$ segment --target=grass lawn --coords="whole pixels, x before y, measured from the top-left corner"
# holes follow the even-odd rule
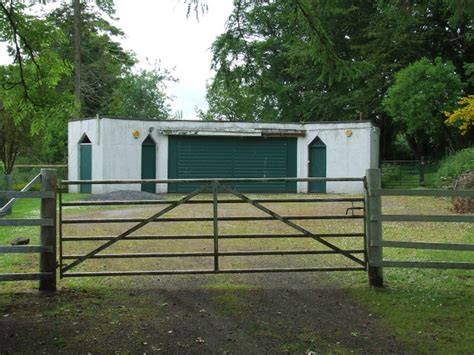
[[[344,289],[350,298],[380,320],[381,327],[420,353],[473,353],[474,346],[474,276],[472,271],[386,268],[384,272],[387,287],[383,289],[372,289],[367,286],[367,276],[362,272],[331,273],[327,275],[328,282]],[[92,314],[100,310],[102,302],[125,302],[118,289],[131,283],[146,283],[146,278],[136,277],[126,278],[96,278],[62,279],[59,284],[67,292],[80,292],[84,297],[62,304],[60,308],[48,311],[63,314],[67,310],[80,308]],[[474,227],[466,223],[416,223],[393,222],[384,224],[384,239],[391,240],[463,243],[474,243]],[[162,260],[148,259],[95,259],[82,264],[76,270],[115,270],[212,268],[212,258],[170,258]],[[316,256],[228,257],[221,258],[221,268],[311,266],[355,266],[352,262],[339,256],[329,255]],[[258,286],[235,282],[235,277],[224,275],[216,279],[210,278],[202,289],[213,294],[212,301],[221,306],[225,315],[232,315],[244,307],[246,294],[256,292]],[[111,246],[107,253],[171,252],[184,251],[194,252],[213,251],[213,240],[186,240],[182,241],[123,241]],[[394,214],[450,214],[450,199],[417,197],[383,197],[384,212]],[[307,239],[282,238],[277,240],[220,240],[220,250],[250,250],[325,249],[322,245]],[[423,251],[412,249],[384,248],[385,260],[400,260],[474,261],[471,252]],[[121,208],[66,208],[63,214],[68,218],[95,218],[102,217],[117,218],[150,216],[153,207],[138,206]],[[222,234],[251,233],[295,233],[289,227],[273,221],[253,221],[244,223],[223,222],[218,225]],[[344,214],[348,204],[266,204],[276,212],[289,215],[330,214]],[[156,223],[146,227],[137,234],[212,234],[212,223],[194,222],[190,223]],[[363,220],[325,221],[298,221],[299,224],[317,233],[346,233],[363,231]],[[64,225],[64,235],[118,235],[128,224]],[[0,260],[0,272],[36,271],[38,259],[36,255],[1,255]],[[36,282],[0,283],[0,309],[13,301],[15,294],[37,288]],[[33,245],[38,243],[38,227],[1,227],[0,232],[0,245],[6,244],[16,236],[29,236]],[[259,216],[263,214],[246,204],[221,204],[219,208],[219,216]],[[32,218],[38,216],[39,200],[18,200],[10,218]],[[186,205],[172,211],[168,217],[191,216],[211,216],[212,205]],[[84,254],[102,243],[86,241],[65,244],[65,254]],[[345,249],[360,249],[363,244],[362,238],[335,238],[330,241]],[[262,337],[271,333],[272,323],[259,327]],[[147,313],[146,305],[139,303],[134,318]],[[341,345],[333,344],[329,349],[337,353],[346,353]],[[302,349],[299,344],[288,344],[288,350]],[[317,335],[309,335],[295,341],[304,342]],[[66,195],[65,200],[77,199],[79,195]],[[266,276],[255,275],[255,279]]]

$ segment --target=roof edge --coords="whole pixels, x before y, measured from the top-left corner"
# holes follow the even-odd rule
[[[284,124],[282,125],[297,124],[303,125],[312,124],[343,124],[348,123],[352,124],[367,123],[373,123],[369,120],[358,120],[350,121],[352,120],[338,121],[318,121],[296,122],[290,121],[286,122],[276,121],[247,121],[231,120],[227,121],[219,120],[214,121],[196,120],[168,120],[164,119],[144,118],[136,118],[113,116],[103,116],[101,117],[92,117],[76,118],[72,118],[67,122],[73,122],[91,120],[101,119],[122,120],[134,121],[153,122],[190,122],[199,124],[204,123],[235,123],[276,124]]]

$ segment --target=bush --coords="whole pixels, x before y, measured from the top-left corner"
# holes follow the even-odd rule
[[[437,172],[436,177],[436,183],[438,187],[453,187],[456,180],[459,177],[464,173],[470,171],[474,171],[474,147],[469,148],[465,149],[459,151],[454,154],[447,157],[441,161],[440,166]]]

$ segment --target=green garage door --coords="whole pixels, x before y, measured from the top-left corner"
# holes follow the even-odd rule
[[[231,137],[205,137],[169,136],[169,171],[168,175],[170,179],[200,178],[243,178],[284,177],[296,177],[296,138]],[[252,192],[296,192],[296,183],[275,182],[277,183],[251,183],[233,184],[234,187],[241,191]],[[171,184],[168,192],[188,192],[200,186],[194,184]]]

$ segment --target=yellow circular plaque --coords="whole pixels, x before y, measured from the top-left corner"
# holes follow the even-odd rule
[[[135,138],[139,138],[140,134],[140,131],[138,130],[133,130],[132,132],[132,136]]]
[[[347,129],[346,131],[345,129],[345,134],[347,137],[351,137],[353,132],[351,129]]]

